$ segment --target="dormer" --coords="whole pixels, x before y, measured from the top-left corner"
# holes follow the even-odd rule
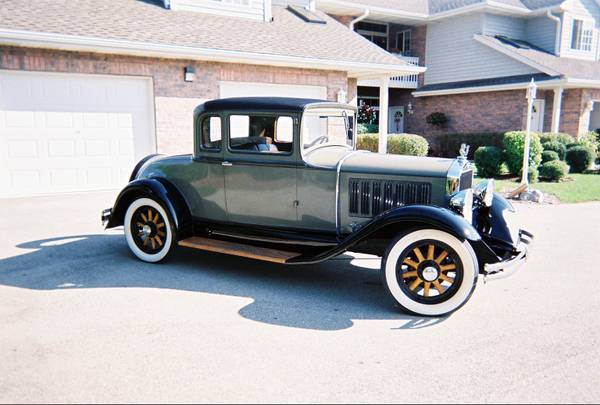
[[[271,0],[163,0],[163,3],[166,8],[176,11],[180,10],[187,11],[193,11],[211,14],[234,17],[244,18],[261,21],[271,21],[272,17],[272,4]]]

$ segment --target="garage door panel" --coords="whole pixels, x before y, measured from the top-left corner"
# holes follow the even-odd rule
[[[0,71],[0,85],[3,96],[18,86],[28,85],[34,95],[28,98],[13,92],[9,101],[3,98],[0,110],[0,196],[9,196],[71,191],[106,189],[122,187],[128,180],[131,170],[139,159],[154,151],[153,116],[149,81],[142,79],[114,77],[78,76]]]

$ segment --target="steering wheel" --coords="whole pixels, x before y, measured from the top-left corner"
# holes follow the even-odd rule
[[[316,145],[324,143],[328,141],[328,136],[320,136],[318,137],[307,145],[305,143],[305,148],[307,149],[312,147]]]

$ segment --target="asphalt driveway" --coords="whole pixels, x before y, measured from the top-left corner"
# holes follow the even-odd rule
[[[600,204],[542,206],[518,205],[520,220],[537,237],[532,258],[522,272],[509,279],[479,285],[471,302],[449,318],[421,319],[394,311],[379,282],[378,259],[349,255],[318,265],[292,268],[196,251],[180,251],[166,264],[153,265],[140,262],[130,255],[121,230],[105,232],[98,223],[100,210],[111,205],[116,193],[109,192],[0,201],[0,402],[307,402],[311,401],[378,402],[598,402],[600,398],[600,295],[598,285],[600,266]]]

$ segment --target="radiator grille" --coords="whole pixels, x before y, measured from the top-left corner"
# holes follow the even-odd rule
[[[352,216],[370,217],[378,215],[378,214],[403,205],[422,204],[431,204],[431,183],[372,180],[360,179],[350,179],[349,186],[349,211]]]
[[[461,174],[459,186],[460,190],[468,189],[472,187],[473,179],[473,171],[471,170],[467,170],[469,171],[466,171]]]

